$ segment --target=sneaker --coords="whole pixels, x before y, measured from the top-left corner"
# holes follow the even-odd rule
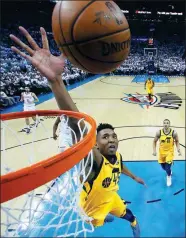
[[[37,121],[33,124],[32,125],[32,126],[37,128],[40,122],[38,121]]]
[[[167,186],[171,186],[172,182],[172,180],[171,176],[167,176]]]
[[[30,134],[31,130],[30,128],[27,128],[26,131],[27,134]]]
[[[40,122],[41,121],[37,121],[36,123],[36,127],[38,127],[38,126]]]
[[[131,226],[133,233],[133,237],[140,237],[140,228],[138,222],[137,222],[136,226]]]
[[[104,221],[105,223],[109,223],[114,221],[114,216],[113,216],[109,214],[110,215],[107,215]]]

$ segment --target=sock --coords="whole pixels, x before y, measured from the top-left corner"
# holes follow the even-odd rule
[[[134,222],[131,223],[131,226],[135,227],[137,223],[137,220],[135,218]]]

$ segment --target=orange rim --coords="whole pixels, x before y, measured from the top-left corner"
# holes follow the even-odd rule
[[[24,194],[39,187],[56,178],[64,173],[70,169],[84,158],[93,147],[96,141],[96,124],[95,120],[91,117],[83,113],[70,111],[56,110],[41,110],[37,111],[19,112],[4,114],[0,114],[0,119],[3,121],[30,117],[35,115],[44,116],[59,116],[63,114],[78,119],[83,119],[88,122],[92,126],[89,132],[82,140],[65,151],[51,157],[40,162],[34,164],[25,168],[9,173],[5,175],[1,176],[1,194],[0,198],[2,203]]]

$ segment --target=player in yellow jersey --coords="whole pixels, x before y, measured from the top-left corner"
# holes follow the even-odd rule
[[[155,85],[153,80],[149,77],[145,82],[145,90],[146,90],[149,97],[149,101],[153,100],[152,99],[153,93],[154,84]]]
[[[133,232],[134,237],[140,237],[140,231],[138,222],[132,212],[127,208],[125,203],[117,193],[120,174],[122,173],[130,177],[139,183],[145,185],[144,181],[130,172],[122,162],[121,155],[117,152],[118,144],[118,139],[113,127],[107,124],[103,124],[97,127],[97,144],[93,149],[94,165],[91,173],[87,181],[84,185],[84,189],[81,195],[81,206],[86,210],[88,214],[92,216],[94,225],[97,226],[103,225],[105,221],[109,221],[109,213],[126,220],[130,222]],[[17,53],[32,63],[41,74],[46,77],[55,96],[57,102],[60,109],[64,110],[79,111],[66,89],[61,76],[64,69],[65,59],[63,55],[57,57],[51,54],[45,29],[40,27],[43,48],[41,49],[25,28],[19,26],[19,29],[29,42],[30,46],[29,46],[24,43],[14,35],[10,35],[10,38],[29,54],[22,53],[17,47],[11,47],[13,51]],[[76,119],[69,119],[69,125],[76,133],[78,128]]]
[[[153,155],[156,156],[156,147],[158,139],[160,141],[159,150],[159,156],[158,161],[163,169],[164,170],[166,171],[167,175],[167,186],[171,186],[172,182],[171,174],[172,175],[171,167],[173,163],[174,155],[174,142],[175,142],[179,156],[181,156],[181,152],[180,148],[178,135],[176,131],[170,128],[170,121],[169,119],[165,119],[163,122],[163,129],[162,129],[158,131],[157,132],[153,142]]]
[[[128,220],[131,224],[133,231],[134,237],[140,237],[139,226],[135,217],[131,211],[127,208],[124,200],[119,196],[117,192],[119,188],[119,181],[121,173],[126,175],[130,177],[139,183],[145,185],[143,180],[137,177],[131,173],[123,163],[121,154],[117,153],[118,145],[118,139],[116,134],[112,125],[108,124],[100,124],[97,129],[97,143],[94,149],[94,164],[92,172],[87,181],[84,185],[80,201],[82,206],[87,214],[94,219],[93,222],[94,226],[102,226],[106,222],[109,217],[108,214],[111,214],[117,217]]]

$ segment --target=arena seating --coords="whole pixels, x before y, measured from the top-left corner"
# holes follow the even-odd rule
[[[1,95],[0,96],[0,106],[5,107],[16,104],[25,86],[31,87],[29,88],[38,95],[41,94],[51,92],[50,88],[45,77],[41,76],[28,62],[11,51],[10,46],[13,44],[9,38],[9,34],[12,33],[21,37],[17,30],[17,26],[10,29],[1,29],[1,35],[2,35],[0,44],[1,62],[1,79],[0,86],[1,92],[6,93]],[[158,55],[154,60],[154,65],[157,69],[157,74],[168,75],[184,75],[185,66],[185,62],[182,58],[184,50],[184,43],[162,42],[161,43],[157,41]],[[148,60],[144,55],[144,46],[132,41],[130,54],[123,64],[118,69],[111,73],[117,75],[142,75],[146,73],[148,65],[147,60]],[[75,83],[73,82],[81,81],[92,75],[74,67],[69,61],[67,61],[62,77],[66,86]],[[48,33],[50,47],[52,54],[59,55],[60,53],[53,39],[52,33]],[[33,27],[28,29],[32,36],[35,38],[36,42],[40,42],[40,33]],[[9,99],[2,97],[6,95]]]

